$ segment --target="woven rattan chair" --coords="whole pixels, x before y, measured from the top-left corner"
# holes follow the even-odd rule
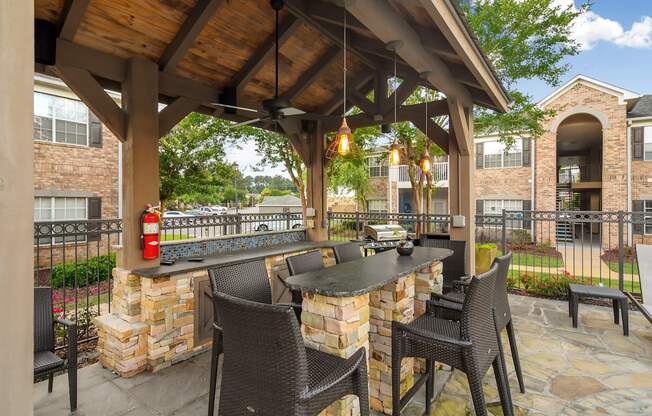
[[[320,251],[314,251],[285,258],[289,273],[292,276],[303,273],[321,270],[325,268],[323,261],[322,255]],[[302,298],[301,291],[297,290],[291,290],[292,302],[299,304],[302,302]]]
[[[408,324],[392,322],[392,389],[393,415],[398,415],[406,402],[422,384],[422,379],[400,399],[400,360],[405,357],[417,357],[426,359],[426,413],[429,414],[433,393],[435,361],[442,362],[462,371],[467,375],[476,415],[486,416],[487,412],[482,385],[482,380],[490,366],[493,366],[504,415],[512,415],[512,409],[508,383],[498,346],[493,305],[493,295],[498,266],[494,265],[489,271],[472,279],[465,298],[459,322],[439,318],[431,314],[426,313]]]
[[[493,261],[498,267],[498,272],[495,286],[494,299],[494,305],[496,313],[496,318],[499,337],[503,330],[506,329],[508,335],[511,353],[521,393],[525,393],[525,387],[520,362],[514,330],[510,307],[507,294],[507,282],[509,270],[512,258],[512,253],[511,251],[504,255],[498,257]],[[460,292],[451,292],[445,295],[432,294],[433,301],[428,302],[428,308],[434,312],[437,316],[449,319],[457,320],[461,319],[462,304],[464,300],[463,292],[460,299]],[[498,344],[500,348],[502,354],[502,344]],[[460,284],[466,285],[465,281]]]
[[[212,293],[220,292],[236,297],[256,302],[268,304],[272,304],[272,293],[269,279],[264,259],[242,263],[232,264],[210,268],[209,275]],[[219,356],[223,351],[223,339],[220,321],[220,317],[214,304],[213,342],[211,362],[209,405],[208,414],[212,416],[214,412]],[[293,304],[288,306],[294,308],[296,316],[300,318],[301,306]]]
[[[344,359],[305,347],[298,323],[289,307],[257,303],[218,293],[214,297],[214,303],[221,319],[224,335],[224,354],[219,414],[226,415],[261,414],[266,415],[316,415],[334,401],[351,394],[358,395],[362,415],[369,415],[367,374],[365,349],[361,348],[348,359]]]
[[[443,269],[442,273],[444,278],[443,285],[443,292],[446,293],[454,289],[456,281],[462,281],[469,278],[469,274],[467,268],[467,245],[466,241],[458,240],[428,239],[423,239],[420,245],[427,247],[432,247],[450,249],[454,254],[442,260]]]
[[[362,258],[362,255],[359,243],[352,242],[340,245],[334,245],[333,249],[337,265],[339,264],[355,260]]]
[[[48,392],[51,393],[53,388],[54,373],[66,369],[68,374],[70,405],[71,411],[75,411],[77,407],[77,337],[76,324],[69,320],[61,318],[54,320],[51,296],[51,287],[36,287],[34,291],[34,376],[48,375]],[[54,328],[55,324],[65,325],[68,342],[67,363],[53,352],[55,343]]]

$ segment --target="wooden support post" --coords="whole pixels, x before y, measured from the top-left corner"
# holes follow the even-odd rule
[[[126,78],[122,88],[123,107],[126,114],[126,140],[123,146],[123,246],[118,262],[120,267],[130,270],[145,267],[159,266],[159,260],[143,260],[140,245],[140,217],[147,204],[159,205],[159,165],[158,148],[159,128],[158,105],[158,65],[141,57],[134,57],[128,61]]]
[[[0,346],[0,413],[4,416],[28,416],[33,414],[33,300],[33,202],[33,144],[32,139],[33,113],[34,27],[34,1],[1,1],[0,6],[0,74],[0,113],[2,117],[0,124],[0,214],[0,231],[4,237],[0,241],[0,302],[8,316],[3,323],[3,339]]]
[[[314,228],[308,229],[308,239],[312,241],[323,241],[328,239],[327,226],[327,182],[325,158],[326,149],[325,138],[323,132],[322,123],[318,122],[314,131],[310,133],[308,142],[311,162],[307,168],[307,195],[308,207],[315,208]]]
[[[465,223],[463,227],[454,227],[452,221],[450,228],[451,239],[467,241],[467,268],[469,273],[475,274],[475,202],[474,185],[475,157],[474,152],[465,152],[459,148],[464,145],[468,150],[468,144],[473,136],[473,116],[471,108],[456,114],[462,116],[455,119],[457,115],[451,111],[451,124],[449,146],[449,197],[450,215],[455,216],[465,216]],[[463,124],[464,128],[461,133],[455,126]]]

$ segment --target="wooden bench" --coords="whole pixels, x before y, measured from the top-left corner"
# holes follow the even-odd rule
[[[622,315],[623,331],[625,337],[629,335],[628,307],[627,296],[617,289],[604,287],[576,284],[570,284],[569,289],[569,314],[572,318],[572,322],[573,328],[577,328],[578,324],[578,306],[580,297],[606,298],[612,300],[615,325],[619,323],[619,310]]]
[[[652,245],[636,244],[636,254],[639,277],[639,282],[641,291],[642,303],[630,292],[626,292],[627,296],[646,318],[652,324]]]

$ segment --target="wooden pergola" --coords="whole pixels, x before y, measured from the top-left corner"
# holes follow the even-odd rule
[[[120,265],[127,269],[155,265],[156,261],[143,261],[139,246],[139,217],[146,203],[157,203],[159,188],[158,139],[192,110],[239,122],[258,117],[256,113],[228,108],[220,104],[260,109],[262,101],[274,97],[274,13],[268,0],[53,0],[17,1],[2,2],[0,9],[0,59],[0,110],[3,116],[1,153],[7,162],[0,165],[0,190],[3,194],[3,234],[20,236],[8,247],[3,246],[3,273],[31,275],[31,236],[32,185],[31,180],[31,133],[32,69],[60,77],[123,143],[123,246]],[[473,242],[473,104],[505,112],[509,99],[474,38],[455,0],[286,0],[280,15],[280,96],[306,113],[287,117],[278,124],[308,167],[308,204],[315,209],[314,227],[308,231],[309,238],[320,241],[327,237],[325,155],[327,146],[325,133],[338,129],[343,105],[342,58],[344,5],[348,13],[347,108],[356,106],[363,112],[348,119],[351,128],[392,123],[395,101],[397,121],[409,121],[426,131],[425,104],[405,105],[404,100],[421,84],[440,92],[447,98],[428,103],[429,116],[449,115],[449,131],[428,120],[428,136],[450,155],[450,213],[462,221],[451,227],[451,237]],[[390,96],[387,81],[393,73],[395,52],[401,85]],[[31,280],[28,286],[2,286],[2,293],[18,293],[31,300]],[[118,91],[123,95],[120,106],[105,91]],[[5,299],[22,311],[25,307],[11,299]],[[35,36],[32,30],[36,18],[38,22]],[[159,103],[167,104],[160,112]]]

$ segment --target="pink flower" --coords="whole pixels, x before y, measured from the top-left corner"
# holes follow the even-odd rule
[[[53,312],[56,313],[63,313],[64,311],[65,310],[61,307],[56,306],[52,308]]]

